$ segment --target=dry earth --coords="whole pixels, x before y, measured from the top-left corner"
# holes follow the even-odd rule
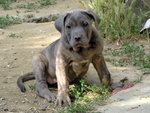
[[[32,23],[25,23],[8,27],[4,29],[0,29],[0,112],[6,112],[29,113],[36,113],[57,112],[49,106],[53,105],[49,103],[44,99],[36,96],[34,91],[30,90],[28,86],[35,83],[35,81],[28,82],[26,83],[27,91],[26,93],[21,93],[16,85],[16,81],[19,76],[25,73],[32,71],[31,62],[33,56],[47,46],[52,42],[60,37],[60,35],[54,27],[54,22],[49,22],[47,23],[38,23],[40,24]],[[136,113],[149,113],[150,109],[149,107],[150,103],[150,79],[149,75],[145,75],[144,80],[133,87],[127,90],[121,92],[111,97],[108,101],[108,105],[104,106],[97,106],[97,111],[104,113],[121,113],[125,112]],[[24,18],[28,14],[32,14],[36,17],[43,16],[51,14],[62,13],[69,11],[73,9],[81,9],[83,8],[80,4],[73,0],[57,0],[57,4],[49,6],[39,9],[35,10],[31,10],[31,12],[28,12],[27,9],[20,9],[4,10],[0,9],[0,16],[10,15],[13,16],[18,16]],[[138,79],[143,75],[139,69],[135,67],[130,66],[126,67],[116,67],[108,63],[108,67],[110,71],[115,82],[116,82],[125,77],[128,77],[130,81],[134,81]],[[96,73],[92,66],[87,74],[87,81],[94,82],[98,83]],[[147,52],[150,52],[149,44],[145,41],[138,42],[144,45]],[[107,44],[104,49],[110,48],[117,47],[115,44]],[[18,35],[22,37],[9,37],[9,35],[13,33]],[[21,1],[21,3],[26,2],[27,4],[31,0]],[[13,3],[13,7],[14,6],[19,3]],[[16,12],[19,11],[19,14]]]

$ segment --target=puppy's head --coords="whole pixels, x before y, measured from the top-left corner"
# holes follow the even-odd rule
[[[82,48],[86,48],[90,45],[89,44],[91,38],[92,30],[92,23],[94,20],[96,24],[99,24],[99,19],[96,15],[96,14],[90,11],[84,10],[77,10],[67,13],[59,18],[55,21],[55,26],[57,30],[67,37],[67,39],[70,45],[73,49],[75,51],[77,51]]]

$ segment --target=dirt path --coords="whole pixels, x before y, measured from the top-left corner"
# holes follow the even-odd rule
[[[55,30],[54,26],[54,22],[49,22],[47,23],[42,23],[38,24],[32,23],[24,23],[19,25],[15,25],[8,27],[5,29],[0,29],[0,112],[12,112],[27,113],[36,112],[44,113],[52,111],[54,112],[56,111],[48,106],[52,106],[46,100],[36,96],[35,92],[29,89],[29,85],[34,83],[36,81],[26,82],[27,92],[22,94],[16,86],[16,81],[19,76],[27,72],[32,71],[31,62],[33,55],[37,53],[47,46],[56,39],[60,37],[60,34]],[[36,17],[43,16],[55,13],[62,13],[69,10],[82,8],[82,6],[78,3],[73,0],[57,0],[57,4],[55,5],[44,7],[46,8],[39,9],[35,11],[27,12],[26,9],[14,9],[6,11],[4,10],[0,10],[0,16],[4,16],[8,14],[13,16],[17,16],[16,10],[19,10],[19,17],[24,18],[24,16],[28,14],[32,14]],[[110,64],[107,64],[109,69],[112,74],[114,81],[118,81],[122,78],[126,76],[132,81],[136,80],[142,75],[141,71],[136,68],[132,67],[116,67]],[[92,67],[91,67],[88,73],[88,80],[92,82],[94,81],[98,82],[97,80],[97,76],[92,76],[97,74]],[[119,109],[118,107],[114,108],[115,105],[110,104],[110,105],[98,108],[98,110],[103,112],[107,111],[111,111],[111,109]],[[121,94],[126,95],[133,90],[136,90],[133,88],[117,94],[119,99],[120,95],[123,98]],[[9,37],[11,33],[17,34],[20,37]],[[147,86],[150,84],[147,81],[147,85],[145,86],[145,90],[149,90]],[[148,101],[150,97],[146,97],[147,101],[146,106],[150,104]],[[140,89],[141,85],[139,84],[134,88]],[[106,48],[111,46],[112,45],[107,45]],[[15,6],[17,3],[12,4]],[[104,110],[109,107],[110,109]],[[26,0],[27,3],[30,0]],[[116,98],[115,96],[110,98]],[[119,113],[117,110],[115,113]],[[146,46],[147,48],[150,46]],[[123,100],[126,102],[128,101]],[[148,92],[145,93],[148,94]],[[143,93],[138,93],[141,94]],[[142,112],[145,113],[147,112]]]

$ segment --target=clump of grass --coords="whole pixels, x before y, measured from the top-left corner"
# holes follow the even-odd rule
[[[40,5],[40,6],[44,6],[56,4],[56,0],[40,0],[38,1]]]
[[[11,4],[12,2],[16,2],[18,0],[0,0],[0,4],[1,6],[4,10],[8,10],[12,9]]]
[[[68,106],[61,108],[62,109],[57,112],[59,113],[85,113],[89,111],[93,110],[93,109],[92,105],[85,104],[75,103],[70,106]]]
[[[34,9],[38,8],[38,5],[35,3],[29,3],[25,4],[19,4],[15,7],[17,8],[21,8],[20,9],[22,8],[29,9]]]
[[[76,99],[76,100],[83,99],[83,98],[88,92],[95,93],[99,94],[99,96],[106,97],[109,95],[110,91],[110,89],[104,85],[91,85],[93,86],[87,85],[87,84],[85,80],[81,80],[80,79],[79,84],[74,85],[74,87],[70,88],[70,94],[71,98]]]
[[[104,35],[104,37],[105,37],[111,41],[118,40],[124,40],[131,37],[135,34],[138,33],[142,26],[142,19],[147,13],[148,12],[143,12],[141,9],[141,13],[138,14],[140,15],[136,15],[134,12],[135,9],[134,9],[130,6],[128,8],[124,2],[124,0],[90,0],[90,2],[89,3],[85,2],[82,0],[77,0],[81,2],[85,7],[89,8],[95,12],[100,17],[101,21],[99,27],[99,28]],[[132,0],[132,4],[136,3],[135,2],[135,0]]]
[[[11,6],[11,4],[7,2],[2,4],[1,5],[4,10],[8,10],[12,9]]]
[[[94,109],[93,105],[95,104],[97,100],[102,100],[100,101],[107,99],[105,98],[109,97],[110,93],[110,89],[107,87],[103,85],[92,85],[92,86],[87,84],[85,80],[80,80],[79,83],[74,85],[74,87],[70,88],[70,93],[71,99],[74,99],[74,103],[70,106],[63,108],[63,112],[66,113],[73,113],[84,112],[88,112]]]
[[[0,28],[4,28],[11,25],[16,24],[21,24],[23,22],[21,18],[20,20],[20,18],[7,15],[8,16],[4,16],[0,17]]]
[[[29,9],[36,9],[37,7],[38,6],[34,3],[27,3],[26,8]]]
[[[150,68],[150,55],[146,55],[144,51],[144,47],[142,45],[138,45],[131,43],[124,43],[122,46],[122,48],[117,50],[110,50],[106,52],[106,56],[108,54],[114,56],[114,58],[105,58],[107,59],[105,60],[111,62],[116,65],[123,66],[129,65],[138,66],[142,68]],[[121,57],[119,58],[115,58],[116,57]]]
[[[22,38],[22,36],[18,34],[14,33],[12,33],[8,36],[11,38]]]
[[[17,3],[16,8],[26,8],[26,5],[24,4],[18,4]]]
[[[32,84],[31,84],[27,86],[31,89],[29,90],[35,90],[36,88],[36,86]]]
[[[35,16],[32,14],[28,14],[24,16],[29,19],[29,18],[33,18]]]

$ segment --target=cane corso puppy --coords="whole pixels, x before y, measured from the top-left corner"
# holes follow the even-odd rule
[[[111,77],[109,72],[106,66],[102,52],[103,50],[103,42],[98,30],[94,27],[93,23],[94,21],[96,25],[98,25],[100,20],[99,19],[97,15],[91,11],[85,10],[75,10],[71,12],[69,12],[59,17],[55,22],[55,26],[57,30],[61,33],[61,37],[46,48],[38,54],[34,56],[32,62],[33,68],[33,72],[24,75],[18,78],[17,83],[18,86],[22,92],[26,91],[25,87],[23,84],[23,82],[33,79],[36,79],[36,90],[38,95],[45,98],[49,101],[54,101],[56,98],[56,105],[69,104],[71,103],[70,98],[68,93],[69,89],[69,83],[70,83],[83,77],[86,73],[88,71],[89,65],[91,62],[93,64],[96,70],[99,77],[101,83],[106,85],[110,85],[111,83]],[[58,91],[57,97],[48,89],[48,85],[52,85],[57,83]]]

